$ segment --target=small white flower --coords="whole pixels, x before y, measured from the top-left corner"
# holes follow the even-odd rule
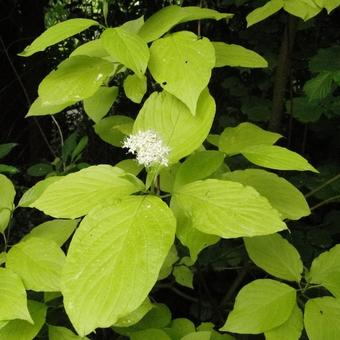
[[[138,131],[136,134],[126,137],[123,143],[122,147],[129,149],[128,152],[134,154],[139,164],[143,165],[146,167],[157,164],[168,166],[168,157],[170,152],[170,148],[164,144],[160,136],[153,130],[149,130],[145,131]]]

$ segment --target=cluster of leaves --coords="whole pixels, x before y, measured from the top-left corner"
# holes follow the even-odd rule
[[[172,319],[166,306],[150,302],[148,296],[157,283],[172,273],[179,284],[192,287],[193,275],[190,269],[203,249],[224,239],[243,238],[250,258],[259,267],[278,279],[259,279],[245,285],[237,295],[234,307],[220,331],[241,334],[264,334],[267,339],[299,339],[304,325],[310,340],[331,339],[338,336],[340,331],[334,324],[340,309],[338,275],[338,246],[314,259],[310,271],[303,272],[303,264],[296,249],[277,233],[287,229],[286,220],[297,220],[311,213],[303,194],[288,181],[272,172],[258,168],[318,172],[303,156],[275,144],[282,135],[266,131],[248,122],[232,128],[228,127],[219,135],[209,134],[215,115],[215,102],[207,87],[213,68],[228,66],[249,67],[266,67],[267,63],[260,55],[241,46],[212,41],[188,31],[169,32],[176,24],[203,19],[227,20],[233,15],[203,8],[168,6],[144,21],[143,17],[114,28],[102,27],[98,22],[88,19],[71,19],[51,27],[22,52],[21,56],[29,56],[93,26],[98,26],[102,31],[100,37],[79,47],[40,83],[38,97],[29,110],[28,116],[52,115],[81,100],[86,113],[94,123],[94,130],[103,140],[116,147],[120,147],[125,136],[142,131],[156,131],[170,150],[168,168],[156,164],[145,169],[134,160],[125,160],[115,165],[80,166],[76,163],[87,143],[86,139],[71,138],[64,146],[63,158],[56,171],[27,191],[14,207],[15,189],[8,177],[0,174],[0,230],[5,240],[5,248],[1,254],[0,283],[0,337],[7,339],[33,339],[42,328],[54,302],[62,299],[66,314],[78,336],[65,327],[47,325],[50,339],[84,337],[99,328],[111,328],[117,333],[137,340],[155,337],[161,339],[233,339],[232,335],[216,332],[214,324],[202,324],[196,327],[189,319]],[[10,247],[5,234],[14,209],[36,208],[54,219],[36,227],[18,243]],[[320,8],[302,1],[272,1],[249,16],[254,23],[282,8],[298,16],[303,9],[305,19],[317,14]],[[124,93],[131,101],[143,104],[136,118],[116,115],[105,117],[117,98],[118,88],[110,85],[114,78],[124,76]],[[258,167],[232,171],[229,167],[236,156]],[[308,291],[320,288],[335,295],[309,299]],[[188,256],[178,256],[176,237],[188,250]],[[219,150],[206,150],[202,144],[206,140]],[[156,90],[143,101],[148,89]],[[330,9],[328,2],[317,5]],[[32,294],[43,291],[43,297]],[[73,166],[66,170],[67,161]]]

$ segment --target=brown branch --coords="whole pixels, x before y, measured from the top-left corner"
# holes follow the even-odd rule
[[[280,131],[284,112],[285,95],[287,84],[291,70],[291,60],[294,43],[297,29],[298,19],[297,17],[287,14],[287,23],[284,29],[280,50],[278,58],[278,64],[276,70],[273,93],[272,112],[269,122],[268,129],[272,131]]]

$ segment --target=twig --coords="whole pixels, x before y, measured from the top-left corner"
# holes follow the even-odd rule
[[[241,284],[248,274],[248,267],[244,267],[238,274],[236,278],[225,295],[222,299],[220,305],[222,307],[228,304],[228,303],[233,297],[235,293],[238,289]]]
[[[305,198],[307,198],[313,195],[317,192],[324,188],[325,187],[332,183],[338,179],[340,179],[340,173],[328,180],[324,183],[318,187],[314,189],[305,195]]]
[[[330,203],[335,200],[340,199],[340,195],[335,195],[337,196],[330,197],[330,198],[323,201],[317,204],[310,208],[311,212],[312,211],[325,205],[329,203]]]
[[[13,62],[12,61],[2,37],[0,37],[0,41],[7,59],[19,83],[25,97],[27,103],[28,109],[32,104],[27,91],[20,76],[19,75]],[[43,138],[43,139],[53,156],[56,157],[56,155],[53,150],[47,139],[47,138],[40,125],[36,118],[33,119],[39,130]]]

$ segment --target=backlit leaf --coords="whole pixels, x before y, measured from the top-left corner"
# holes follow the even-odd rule
[[[234,333],[247,334],[259,334],[272,329],[281,325],[287,321],[296,305],[296,293],[295,289],[283,283],[277,281],[266,279],[260,279],[251,282],[243,287],[237,295],[234,307],[228,316],[226,323],[220,330]]]
[[[152,76],[165,90],[179,99],[188,106],[191,113],[195,116],[197,109],[197,103],[201,93],[207,86],[211,76],[211,71],[215,64],[215,51],[211,42],[206,38],[199,39],[195,34],[187,31],[181,31],[167,36],[154,42],[150,49],[150,57],[149,68]],[[178,77],[179,73],[182,76]]]
[[[99,207],[93,210],[87,215],[78,228],[73,238],[69,249],[62,279],[62,290],[65,308],[73,325],[81,336],[89,333],[98,327],[108,327],[135,310],[141,305],[157,280],[159,272],[174,240],[175,228],[175,219],[169,208],[160,199],[153,196],[137,196],[124,199],[106,208]],[[95,294],[96,299],[92,299]]]
[[[253,236],[270,234],[287,228],[285,224],[281,219],[278,212],[272,208],[267,199],[261,196],[254,189],[235,182],[210,179],[201,181],[196,181],[179,188],[174,194],[172,203],[181,208],[185,214],[189,215],[192,220],[192,226],[205,233],[210,234],[217,235],[224,238],[232,238],[244,236]]]
[[[89,167],[74,173],[69,174],[63,177],[58,181],[49,185],[39,198],[29,206],[34,207],[42,211],[46,214],[58,218],[76,218],[87,214],[95,205],[102,204],[108,204],[119,198],[124,197],[138,191],[142,190],[143,186],[142,182],[132,175],[126,173],[119,168],[106,165],[98,165]]]

